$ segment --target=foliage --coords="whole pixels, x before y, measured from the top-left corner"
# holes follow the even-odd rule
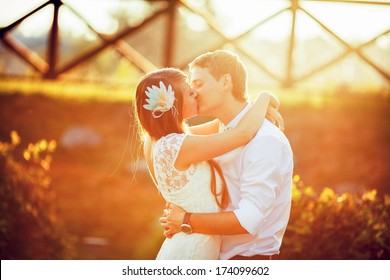
[[[21,140],[17,132],[11,131],[11,143],[0,142],[0,255],[1,259],[58,259],[71,258],[71,240],[63,235],[63,230],[54,206],[54,192],[51,186],[51,182],[47,172],[50,168],[51,155],[56,147],[56,141],[41,140],[34,144],[30,144],[22,153],[18,147]]]
[[[312,187],[304,185],[299,176],[295,174],[293,184],[292,209],[289,225],[287,229],[281,250],[281,258],[286,259],[369,259],[390,259],[390,195],[378,196],[376,190],[367,191],[360,195],[355,193],[344,193],[338,196],[331,188],[324,188],[319,195],[315,193]]]

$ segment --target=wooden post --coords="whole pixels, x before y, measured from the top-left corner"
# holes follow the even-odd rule
[[[176,44],[176,32],[175,28],[176,14],[176,8],[178,1],[176,0],[171,0],[173,1],[169,1],[168,16],[168,20],[166,32],[165,45],[165,57],[164,66],[167,67],[172,67],[173,65],[173,61],[174,47]]]
[[[295,42],[296,16],[296,12],[299,7],[299,0],[289,0],[291,1],[291,5],[290,9],[292,14],[292,18],[291,29],[289,44],[288,49],[287,63],[286,70],[286,77],[284,83],[285,87],[291,87],[291,86],[293,82],[293,74],[294,60],[293,55],[294,57]]]
[[[53,20],[51,28],[48,42],[47,53],[47,58],[49,67],[47,72],[44,74],[44,78],[50,79],[54,79],[57,78],[57,74],[56,69],[58,58],[58,43],[59,39],[58,28],[58,17],[59,9],[62,5],[62,1],[60,0],[53,0],[52,2],[54,6]]]

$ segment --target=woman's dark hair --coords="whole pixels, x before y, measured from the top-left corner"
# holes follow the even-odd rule
[[[187,77],[185,73],[175,68],[164,68],[148,73],[142,77],[136,89],[136,95],[135,110],[140,129],[140,134],[147,133],[152,139],[157,140],[164,136],[173,133],[185,133],[182,110],[183,102],[183,92],[185,89]],[[175,94],[174,106],[177,110],[177,112],[172,112],[173,109],[163,113],[159,118],[154,118],[151,111],[143,107],[146,103],[147,96],[146,93],[148,87],[159,86],[160,81],[164,83],[166,87],[171,86]],[[224,209],[228,206],[229,198],[226,183],[219,165],[213,160],[208,160],[211,170],[211,176],[210,188],[219,206]],[[217,172],[222,180],[222,189],[220,193],[217,192],[216,174]]]

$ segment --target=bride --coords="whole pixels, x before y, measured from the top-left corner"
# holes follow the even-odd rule
[[[197,93],[190,88],[187,77],[182,71],[172,68],[165,68],[148,73],[142,77],[136,89],[136,112],[144,142],[144,155],[152,178],[159,191],[168,203],[173,203],[180,206],[188,212],[217,212],[226,207],[229,201],[226,185],[221,171],[217,163],[211,159],[248,143],[254,136],[268,112],[274,120],[281,121],[280,116],[275,109],[279,103],[275,96],[267,92],[261,93],[251,108],[246,114],[237,127],[222,133],[210,134],[211,130],[217,132],[220,124],[218,120],[189,128],[183,120],[197,115]],[[158,254],[156,259],[218,259],[220,248],[221,236],[191,233],[191,227],[185,224],[189,217],[185,217],[181,232],[165,240]]]

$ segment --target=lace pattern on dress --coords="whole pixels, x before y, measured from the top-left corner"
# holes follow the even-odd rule
[[[187,170],[183,171],[177,170],[174,166],[184,140],[187,135],[185,134],[180,134],[172,133],[158,140],[155,146],[154,151],[154,166],[156,177],[160,191],[164,191],[171,192],[182,188],[188,184],[190,176],[193,175],[196,170],[196,165],[192,164],[190,166]]]

